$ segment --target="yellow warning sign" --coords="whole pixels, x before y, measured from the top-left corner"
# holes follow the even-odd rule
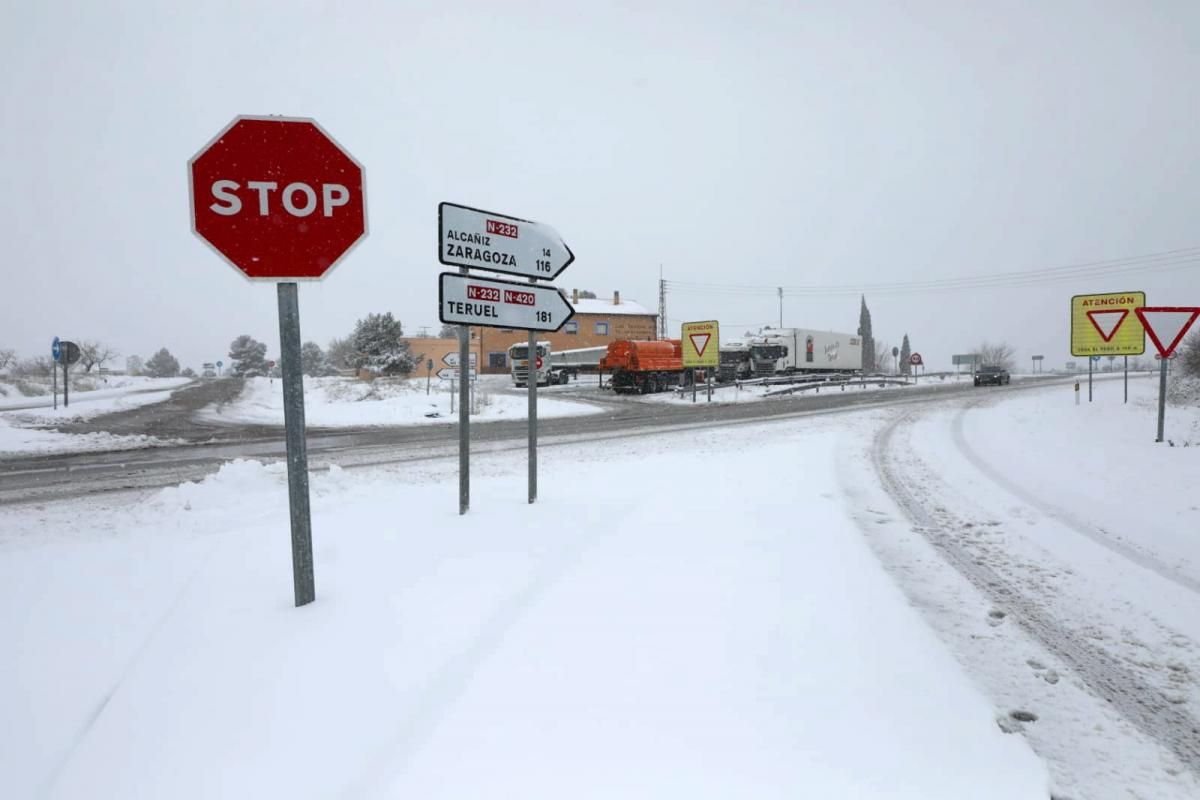
[[[719,363],[719,325],[717,321],[683,322],[681,335],[682,345],[682,364],[685,368],[692,367],[717,367]]]
[[[1138,291],[1106,294],[1076,295],[1071,299],[1071,354],[1075,356],[1112,355],[1142,355],[1145,351],[1144,329],[1134,310],[1145,306],[1145,292]]]

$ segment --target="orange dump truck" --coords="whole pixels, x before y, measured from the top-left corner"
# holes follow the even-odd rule
[[[606,354],[599,363],[600,370],[611,374],[611,387],[617,393],[654,393],[679,385],[686,380],[687,373],[682,364],[681,340],[677,339],[652,341],[621,340],[609,343]]]

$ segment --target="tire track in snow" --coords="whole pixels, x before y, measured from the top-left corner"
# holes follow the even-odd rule
[[[992,466],[970,446],[966,439],[963,423],[966,413],[978,406],[978,401],[959,410],[952,424],[952,437],[956,447],[971,465],[991,481],[1024,503],[1080,535],[1164,579],[1190,591],[1200,594],[1200,581],[1182,573],[1161,560],[1112,538],[1103,531],[1073,516],[1064,510],[1055,506],[1015,483]]]
[[[898,416],[879,431],[874,440],[871,455],[873,464],[883,487],[913,524],[916,532],[925,538],[948,563],[986,598],[1010,610],[1009,616],[1024,631],[1070,667],[1091,692],[1107,701],[1136,728],[1174,754],[1195,776],[1200,776],[1200,722],[1124,666],[1118,657],[1088,643],[1086,638],[1066,629],[1037,600],[1022,593],[1016,585],[979,560],[947,529],[936,519],[893,467],[891,456],[895,431],[913,418],[910,412]]]

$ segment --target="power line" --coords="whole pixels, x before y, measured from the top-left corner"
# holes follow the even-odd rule
[[[778,295],[780,291],[790,296],[869,293],[876,294],[951,291],[980,288],[1001,288],[1025,286],[1086,278],[1095,278],[1139,272],[1166,272],[1200,267],[1200,246],[1123,258],[1084,262],[1053,268],[903,282],[822,285],[768,286],[709,283],[665,280],[666,288],[689,294],[716,294],[746,296]]]

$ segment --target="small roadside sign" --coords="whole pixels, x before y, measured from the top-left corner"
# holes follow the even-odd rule
[[[1145,305],[1145,292],[1138,291],[1102,294],[1078,295],[1071,298],[1071,355],[1076,356],[1111,355],[1142,355],[1145,350],[1144,336],[1141,324],[1134,317],[1134,312]]]
[[[460,378],[460,370],[455,367],[446,367],[441,369],[436,373],[440,380],[456,380]],[[475,369],[470,369],[468,375],[469,379],[473,380],[477,378],[477,374]]]
[[[557,331],[575,314],[574,309],[559,289],[549,286],[494,279],[486,279],[454,273],[441,273],[439,284],[439,317],[441,322],[448,324],[479,325],[535,331]]]
[[[719,323],[714,321],[683,322],[681,334],[682,354],[682,366],[686,368],[693,367],[717,367],[719,363]]]
[[[442,358],[443,363],[449,366],[455,367],[459,366],[460,360],[459,352],[451,352],[444,355]],[[476,368],[477,364],[477,353],[472,351],[469,355],[469,362],[472,369]]]
[[[916,366],[923,365],[923,361],[922,357],[920,353],[915,352],[910,355],[909,360],[910,364]]]
[[[553,280],[573,262],[575,256],[552,227],[524,219],[442,201],[439,205],[439,262],[445,265],[484,270],[546,280]]]
[[[52,341],[51,351],[53,360],[56,362],[60,361],[61,357],[61,343],[59,337],[56,336]]]

